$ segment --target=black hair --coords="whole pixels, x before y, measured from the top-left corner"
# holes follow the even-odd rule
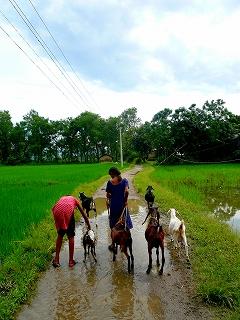
[[[118,170],[119,169],[115,167],[111,167],[108,172],[110,174],[108,175],[120,176],[121,174],[122,173]]]

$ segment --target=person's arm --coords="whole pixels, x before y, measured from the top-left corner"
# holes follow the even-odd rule
[[[81,206],[79,203],[77,206],[84,219],[86,224],[87,224],[89,231],[91,228],[90,223],[88,218]]]
[[[110,185],[110,181],[108,181],[106,187],[106,206],[108,210],[110,207],[111,194]]]
[[[124,206],[126,207],[128,205],[128,201],[129,189],[129,185],[127,180],[126,178],[126,183],[124,193]]]
[[[106,192],[106,204],[108,210],[110,206],[110,204],[111,194],[108,192]]]

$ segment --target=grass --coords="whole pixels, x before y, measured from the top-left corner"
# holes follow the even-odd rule
[[[22,304],[32,295],[37,284],[37,280],[42,272],[49,266],[55,247],[56,232],[51,212],[51,208],[58,198],[64,194],[70,194],[77,196],[79,191],[83,191],[88,195],[93,194],[99,186],[103,184],[108,177],[107,173],[111,164],[80,165],[41,166],[17,167],[1,167],[0,177],[2,192],[1,195],[1,201],[4,206],[4,210],[1,210],[1,221],[4,221],[4,226],[1,222],[1,253],[4,258],[3,262],[0,266],[0,320],[7,320],[14,319],[16,312]]]
[[[142,172],[137,175],[135,179],[135,184],[139,192],[144,194],[146,185],[153,185],[156,198],[162,212],[167,212],[171,206],[177,208],[185,222],[187,227],[187,236],[190,244],[192,268],[196,284],[196,288],[197,292],[206,303],[220,307],[224,315],[223,319],[239,320],[240,308],[240,236],[232,232],[229,226],[220,222],[215,218],[207,214],[208,209],[204,202],[204,197],[198,192],[208,178],[211,182],[211,185],[215,185],[221,182],[224,186],[239,185],[239,177],[240,165],[225,166],[186,166],[156,167],[148,167]]]
[[[35,166],[0,167],[0,200],[1,206],[0,217],[1,221],[0,228],[0,259],[3,260],[12,250],[16,243],[24,238],[30,225],[38,223],[49,214],[49,210],[60,196],[64,194],[71,194],[74,189],[81,184],[93,181],[108,173],[109,164],[88,165],[57,165]]]

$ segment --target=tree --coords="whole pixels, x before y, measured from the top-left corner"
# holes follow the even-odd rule
[[[24,120],[20,123],[24,128],[29,149],[30,154],[32,159],[37,162],[42,162],[46,157],[47,150],[50,146],[50,138],[49,140],[50,133],[50,129],[49,120],[39,116],[37,112],[32,109],[28,114],[23,117]]]
[[[9,111],[0,111],[0,161],[5,163],[8,159],[11,151],[11,136],[13,128],[13,123],[12,125],[11,117],[9,113]]]
[[[134,106],[133,108],[129,108],[122,112],[120,116],[119,117],[119,126],[117,127],[121,126],[122,131],[123,151],[123,155],[125,160],[131,161],[138,156],[137,155],[137,154],[133,147],[133,141],[137,134],[137,130],[141,123],[140,118],[137,117],[137,110]]]
[[[152,146],[157,152],[158,161],[165,161],[166,158],[172,153],[174,146],[174,135],[172,129],[172,110],[168,108],[164,108],[164,109],[155,114],[151,122],[151,136]]]

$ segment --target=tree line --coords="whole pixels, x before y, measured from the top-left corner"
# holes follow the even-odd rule
[[[119,161],[119,130],[121,126],[124,160],[141,162],[147,160],[150,154],[160,163],[203,162],[239,161],[240,157],[240,116],[228,111],[223,100],[219,100],[206,101],[200,109],[193,103],[189,108],[183,107],[173,110],[165,108],[154,115],[151,121],[143,123],[137,116],[137,109],[133,107],[125,110],[117,117],[111,117],[104,119],[97,114],[87,111],[74,118],[68,118],[63,120],[53,121],[39,115],[35,110],[31,110],[19,123],[13,124],[9,111],[0,111],[0,163],[5,164],[38,163],[87,163],[98,162],[100,157],[105,154],[111,155],[114,161]]]

